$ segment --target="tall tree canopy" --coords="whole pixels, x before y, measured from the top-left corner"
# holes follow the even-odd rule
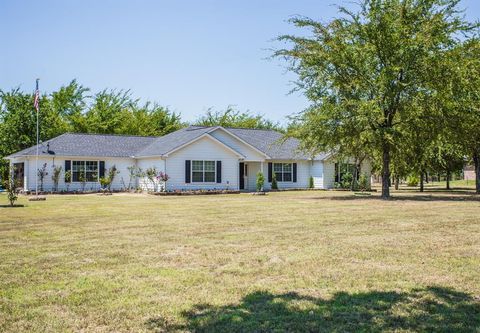
[[[242,112],[236,109],[232,106],[228,106],[225,110],[220,111],[209,108],[206,113],[195,121],[194,124],[200,126],[214,126],[233,127],[246,128],[267,129],[282,130],[279,124],[271,121],[260,115],[252,115],[249,111]]]
[[[360,144],[381,161],[382,177],[382,198],[390,197],[389,184],[392,154],[398,154],[401,141],[405,139],[404,131],[421,126],[426,131],[431,124],[432,112],[442,116],[444,110],[437,108],[425,108],[430,99],[435,99],[440,84],[446,84],[444,80],[436,80],[435,71],[431,71],[432,66],[443,62],[449,51],[458,44],[457,36],[461,33],[467,33],[474,27],[464,21],[458,9],[459,0],[362,0],[358,12],[352,12],[343,7],[339,7],[340,17],[324,24],[305,18],[295,18],[291,21],[298,27],[309,29],[312,33],[311,37],[281,36],[279,40],[289,43],[289,47],[274,52],[276,56],[284,57],[289,61],[291,70],[298,74],[298,86],[313,104],[297,118],[296,135],[302,138],[306,149],[315,150],[335,149],[347,151]]]
[[[66,132],[143,135],[148,136],[160,136],[176,130],[184,126],[181,122],[179,115],[155,103],[147,102],[141,105],[138,100],[133,98],[129,91],[104,90],[91,96],[89,94],[90,90],[74,80],[69,84],[50,94],[41,95],[39,116],[40,122],[40,139],[44,141]],[[14,152],[34,145],[36,141],[36,112],[33,105],[34,97],[33,93],[24,93],[17,88],[10,91],[0,91],[0,155],[0,162],[2,157]]]

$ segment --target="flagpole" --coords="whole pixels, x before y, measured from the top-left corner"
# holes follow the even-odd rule
[[[36,110],[36,185],[35,187],[36,197],[38,197],[38,167],[39,147],[39,101]],[[37,77],[36,82],[36,92],[38,92],[38,84],[39,80]]]

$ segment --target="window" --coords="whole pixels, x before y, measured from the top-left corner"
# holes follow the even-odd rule
[[[280,182],[291,182],[292,180],[292,163],[274,163],[273,166],[273,170],[275,174],[276,180]]]
[[[343,181],[343,178],[345,174],[349,173],[353,176],[355,173],[355,166],[354,164],[342,163],[335,163],[335,182],[339,183]],[[358,181],[359,179],[359,174],[357,173],[356,177]]]
[[[72,161],[72,182],[80,182],[84,181],[89,182],[98,182],[98,172],[99,168],[98,165],[98,161]]]
[[[192,163],[192,182],[199,182],[212,183],[216,181],[216,170],[215,161],[197,161],[193,160]]]

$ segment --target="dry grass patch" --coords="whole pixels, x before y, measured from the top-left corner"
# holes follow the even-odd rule
[[[424,330],[477,332],[480,327],[480,198],[467,191],[453,193],[431,192],[422,195],[409,191],[397,192],[394,200],[381,202],[376,194],[370,197],[358,197],[349,193],[306,191],[271,193],[267,196],[235,195],[187,197],[160,197],[136,195],[117,195],[49,196],[46,202],[28,202],[24,197],[19,201],[27,207],[0,211],[0,331],[12,332],[79,331],[89,332],[168,331],[358,331],[413,331]]]

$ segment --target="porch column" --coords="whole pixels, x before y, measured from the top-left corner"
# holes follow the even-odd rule
[[[24,191],[28,191],[28,180],[29,164],[29,160],[27,157],[24,161]]]
[[[260,170],[262,174],[264,173],[263,169],[264,171],[264,164],[262,160],[261,164],[261,168],[260,169],[262,170]]]

